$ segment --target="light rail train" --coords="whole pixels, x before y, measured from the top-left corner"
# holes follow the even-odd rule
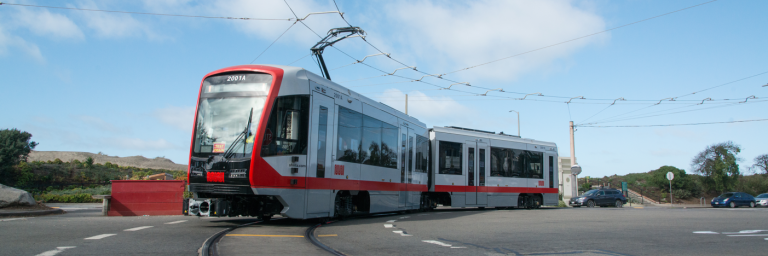
[[[270,65],[243,65],[225,68],[206,74],[201,83],[191,143],[188,179],[193,198],[184,201],[184,214],[204,216],[257,216],[267,220],[276,214],[298,219],[343,217],[358,213],[374,213],[434,209],[438,204],[455,207],[517,207],[536,208],[542,205],[558,205],[557,148],[555,144],[485,131],[454,127],[429,127],[419,120],[298,67]]]

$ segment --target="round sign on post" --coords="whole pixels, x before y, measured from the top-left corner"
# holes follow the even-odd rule
[[[575,165],[571,167],[571,173],[575,175],[579,175],[582,171],[581,167],[579,165]]]
[[[674,179],[674,174],[672,172],[668,172],[666,175],[666,178],[671,181],[672,180]]]

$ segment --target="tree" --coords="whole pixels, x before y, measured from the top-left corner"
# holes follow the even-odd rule
[[[754,160],[755,164],[754,163],[751,167],[752,170],[757,172],[768,173],[768,154],[758,155]]]
[[[84,163],[87,169],[91,169],[93,166],[94,162],[93,158],[89,156]]]
[[[5,182],[15,179],[12,174],[11,168],[21,162],[26,162],[28,155],[38,144],[37,142],[30,141],[32,134],[14,129],[5,129],[0,131],[0,181]]]
[[[740,174],[739,166],[736,161],[740,160],[737,156],[741,151],[740,146],[730,141],[711,145],[697,155],[692,161],[692,167],[695,172],[701,174],[705,177],[704,182],[708,189],[720,192],[726,192],[734,188]]]
[[[652,185],[659,188],[663,190],[669,190],[669,181],[666,177],[667,173],[671,171],[674,175],[674,179],[672,181],[672,190],[681,189],[690,190],[692,182],[690,178],[687,174],[684,169],[679,169],[673,166],[663,166],[658,169],[651,171],[649,181]]]

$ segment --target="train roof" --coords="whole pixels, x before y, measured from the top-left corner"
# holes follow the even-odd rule
[[[431,131],[461,135],[473,137],[485,138],[491,140],[498,140],[530,144],[546,146],[553,147],[557,147],[556,143],[523,138],[515,135],[501,134],[497,134],[493,132],[464,128],[451,126],[445,127],[436,126],[429,129]]]
[[[374,100],[360,94],[352,90],[311,72],[303,68],[299,67],[279,65],[261,65],[264,66],[268,66],[282,69],[284,71],[283,80],[295,80],[294,82],[298,82],[297,80],[309,80],[327,87],[331,89],[367,104],[378,108],[384,111],[394,115],[401,119],[406,120],[425,129],[427,128],[426,124],[420,121],[416,118],[408,115],[388,105]]]

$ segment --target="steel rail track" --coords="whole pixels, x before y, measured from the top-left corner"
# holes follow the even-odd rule
[[[316,229],[324,224],[330,224],[336,221],[330,221],[325,223],[320,223],[307,228],[305,235],[306,238],[314,245],[332,254],[333,255],[342,256],[346,256],[346,255],[320,242],[315,235],[314,232]]]
[[[217,245],[221,238],[228,233],[238,228],[264,222],[260,220],[253,222],[244,224],[229,228],[221,231],[208,238],[203,244],[200,250],[200,256],[218,256]]]

